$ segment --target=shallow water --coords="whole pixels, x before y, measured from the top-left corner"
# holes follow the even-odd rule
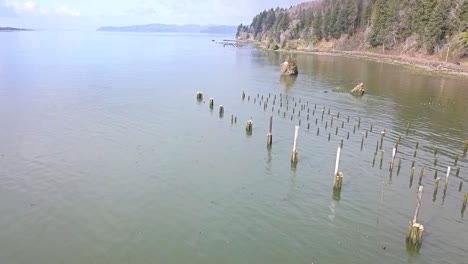
[[[342,57],[293,54],[301,71],[297,78],[280,78],[278,70],[286,54],[259,51],[249,47],[226,49],[210,40],[226,40],[227,36],[89,32],[8,32],[0,35],[0,209],[0,263],[379,263],[464,263],[466,259],[467,216],[461,213],[463,196],[467,189],[468,158],[463,157],[463,141],[468,138],[468,81],[411,72],[405,67]],[[408,223],[413,217],[421,166],[425,172],[421,182],[425,189],[419,218],[425,227],[424,242],[418,253],[406,248],[405,236]],[[336,150],[344,138],[340,167],[345,176],[340,197],[332,194]],[[359,82],[364,82],[368,93],[362,98],[330,91],[338,86],[350,89]],[[290,161],[294,129],[300,120],[298,164],[292,168]],[[401,135],[397,158],[403,160],[400,173],[388,171],[392,149]],[[383,164],[380,169],[380,149],[373,167],[373,155],[382,129],[386,129]],[[269,151],[265,144],[269,116],[273,112],[273,146]],[[245,122],[251,118],[255,124],[252,136],[245,133]],[[435,168],[441,178],[437,195],[433,196]],[[443,192],[447,166],[452,166],[447,193]],[[454,156],[459,153],[460,176],[455,177]],[[372,125],[373,129],[368,135],[361,150],[362,133]],[[415,177],[410,187],[410,166],[415,159]],[[257,96],[270,97],[266,111]],[[196,102],[196,91],[204,91],[204,102]],[[224,118],[220,118],[217,110],[219,103],[225,106]],[[210,111],[207,100],[214,97],[215,109]],[[434,147],[438,148],[438,165],[434,166]],[[462,192],[458,192],[459,181],[465,182]],[[231,124],[231,115],[237,116],[237,124]],[[416,141],[420,147],[414,159]],[[279,105],[280,93],[283,97],[283,107]],[[286,112],[286,94],[289,101]]]

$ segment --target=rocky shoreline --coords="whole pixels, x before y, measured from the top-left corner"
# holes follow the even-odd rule
[[[468,80],[468,67],[448,62],[445,62],[423,58],[414,57],[406,55],[397,55],[381,54],[373,52],[359,51],[344,51],[340,50],[318,49],[279,49],[275,50],[267,48],[264,43],[250,40],[243,40],[239,42],[254,44],[259,49],[275,52],[322,55],[333,56],[342,56],[376,61],[384,63],[401,65],[410,68],[414,70],[418,70],[422,73],[436,74],[445,75],[461,79]]]

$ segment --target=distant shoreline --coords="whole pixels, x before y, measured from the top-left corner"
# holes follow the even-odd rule
[[[413,57],[406,55],[397,55],[381,54],[373,52],[357,51],[348,51],[321,49],[312,49],[290,50],[280,49],[276,50],[268,49],[260,42],[248,40],[241,40],[237,42],[251,43],[261,50],[285,53],[308,54],[335,56],[341,56],[362,59],[391,64],[404,66],[421,73],[434,73],[459,78],[464,80],[468,80],[468,68],[452,63],[448,63],[436,60],[432,60],[423,58]]]
[[[8,27],[0,27],[0,32],[4,32],[19,31],[31,31],[33,30],[20,28]]]

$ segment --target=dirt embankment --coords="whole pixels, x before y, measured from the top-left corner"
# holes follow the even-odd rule
[[[441,58],[436,55],[427,55],[422,51],[416,52],[409,50],[404,47],[394,47],[391,49],[377,49],[371,50],[359,44],[344,46],[339,40],[327,42],[323,41],[312,47],[309,46],[299,40],[288,41],[283,48],[275,51],[281,52],[298,53],[309,53],[323,55],[328,55],[352,57],[377,61],[387,63],[404,65],[420,69],[431,72],[456,76],[464,79],[468,79],[468,58]],[[263,42],[253,41],[242,41],[252,43],[262,49],[271,50],[271,45]],[[447,63],[444,59],[448,59]]]

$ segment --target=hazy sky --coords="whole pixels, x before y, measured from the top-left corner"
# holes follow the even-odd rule
[[[253,16],[263,10],[273,7],[287,7],[306,1],[304,0],[138,0],[130,1],[108,0],[0,0],[0,26],[8,26],[38,29],[94,29],[99,26],[114,25],[126,25],[156,23],[177,24],[215,24],[236,25],[240,23],[250,23]]]

